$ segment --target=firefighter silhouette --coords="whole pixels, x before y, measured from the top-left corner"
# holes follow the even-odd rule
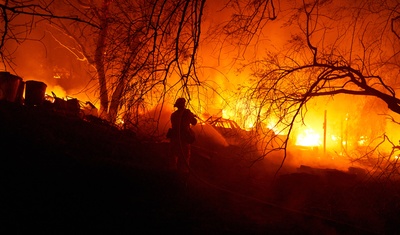
[[[191,127],[197,124],[197,120],[195,115],[191,111],[185,107],[186,105],[186,98],[178,98],[173,106],[178,109],[172,113],[170,118],[171,122],[171,128],[167,137],[170,138],[171,148],[172,155],[174,159],[174,167],[179,171],[184,173],[188,173],[189,169],[191,153],[191,145],[195,140],[195,135]]]

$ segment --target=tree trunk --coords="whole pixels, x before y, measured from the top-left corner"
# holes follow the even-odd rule
[[[100,117],[108,119],[108,106],[109,102],[108,95],[106,75],[104,67],[104,55],[106,40],[108,32],[108,22],[109,6],[110,0],[104,0],[101,11],[101,28],[99,34],[99,36],[95,53],[95,61],[100,91],[99,97],[100,99]]]
[[[125,85],[125,78],[121,78],[121,80],[119,81],[115,90],[113,93],[109,110],[108,115],[110,123],[111,122],[115,122],[119,109],[119,107],[123,93]]]

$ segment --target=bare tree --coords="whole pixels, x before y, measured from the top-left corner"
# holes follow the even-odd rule
[[[79,24],[67,24],[63,21],[59,21],[56,25],[51,25],[59,32],[53,31],[56,39],[72,52],[76,54],[78,59],[87,61],[94,71],[94,77],[98,80],[100,104],[100,111],[109,121],[114,122],[123,104],[128,109],[142,102],[145,97],[162,100],[169,89],[167,80],[174,74],[180,79],[171,86],[180,85],[182,95],[189,95],[188,87],[200,84],[194,69],[196,59],[196,55],[201,32],[200,28],[205,0],[192,1],[188,0],[170,1],[113,1],[105,0],[100,3],[79,1],[64,1],[63,10],[68,9],[88,21],[96,23],[100,28],[86,26]]]
[[[27,40],[40,40],[40,39],[30,37],[30,34],[34,31],[37,24],[42,21],[60,19],[70,22],[77,22],[94,27],[96,26],[75,16],[71,16],[66,14],[56,14],[55,12],[51,11],[52,1],[43,1],[25,0],[23,1],[7,0],[0,3],[1,19],[0,38],[0,56],[5,70],[14,70],[14,53],[20,44]]]
[[[285,25],[291,28],[291,39],[279,50],[268,50],[263,58],[252,63],[256,83],[248,92],[250,98],[257,101],[259,113],[259,122],[271,115],[275,115],[290,135],[297,119],[301,120],[307,112],[307,105],[309,101],[317,97],[342,94],[376,98],[384,102],[389,110],[400,115],[400,100],[396,93],[398,84],[399,72],[399,56],[400,47],[399,40],[398,15],[399,5],[397,1],[357,1],[341,5],[335,5],[333,1],[303,1],[300,5],[291,9]],[[282,146],[286,151],[288,137]]]

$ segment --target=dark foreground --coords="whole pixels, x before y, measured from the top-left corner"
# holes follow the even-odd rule
[[[36,108],[29,108],[7,103],[0,103],[1,159],[1,208],[2,234],[135,234],[297,234],[395,234],[400,232],[400,191],[397,182],[384,183],[371,180],[367,184],[360,181],[357,175],[337,171],[315,172],[306,171],[283,174],[272,184],[269,176],[259,172],[251,173],[223,157],[231,151],[222,152],[218,158],[210,159],[193,154],[193,172],[187,179],[169,168],[170,159],[166,156],[167,144],[140,140],[129,132],[123,132],[98,121],[89,122]]]

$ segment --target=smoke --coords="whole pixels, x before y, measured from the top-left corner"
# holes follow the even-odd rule
[[[169,106],[158,105],[151,109],[140,116],[138,129],[139,133],[145,135],[149,135],[158,136],[161,141],[167,141],[166,136],[167,131],[171,127],[170,118],[171,114],[175,111]],[[199,119],[197,124],[191,127],[196,134],[196,140],[194,144],[198,147],[210,148],[210,149],[222,147],[227,147],[228,145],[226,140],[215,128]]]
[[[200,123],[192,128],[196,134],[197,139],[195,143],[195,145],[200,146],[212,148],[217,147],[228,147],[229,145],[226,139],[213,127],[209,124],[205,123]]]

